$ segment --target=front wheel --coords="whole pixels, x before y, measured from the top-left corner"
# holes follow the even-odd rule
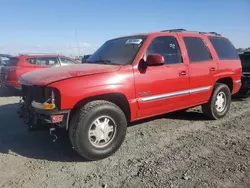
[[[127,126],[127,120],[122,110],[116,105],[110,102],[106,101],[99,100],[97,101],[93,101],[85,105],[78,113],[74,115],[69,128],[69,135],[71,143],[76,151],[84,158],[90,160],[98,160],[107,157],[111,155],[118,150],[125,138]]]
[[[205,115],[214,120],[222,118],[227,114],[230,107],[231,101],[231,92],[228,86],[224,84],[220,83],[216,83],[214,90],[211,97],[210,98],[209,102],[203,105],[202,106],[202,110]]]

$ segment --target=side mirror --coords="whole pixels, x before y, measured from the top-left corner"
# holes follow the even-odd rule
[[[150,54],[152,55],[148,55],[146,60],[146,64],[149,66],[156,65],[163,65],[164,63],[164,57],[162,55],[158,54]]]

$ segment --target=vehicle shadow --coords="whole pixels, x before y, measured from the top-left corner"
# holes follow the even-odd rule
[[[130,126],[134,126],[139,124],[148,122],[159,119],[168,119],[179,120],[196,121],[209,121],[210,119],[205,116],[202,112],[191,109],[192,110],[184,111],[178,111],[165,114],[149,118],[148,118],[141,120],[136,121],[131,123]]]
[[[20,96],[21,96],[21,95],[20,91],[16,90],[17,89],[12,89],[4,87],[0,85],[0,97],[11,97],[18,96],[16,97]]]
[[[80,161],[86,161],[82,158],[73,150],[71,146],[66,132],[62,132],[56,142],[52,142],[53,138],[50,136],[48,131],[39,131],[29,132],[26,125],[24,123],[18,116],[16,112],[18,109],[18,104],[9,104],[7,105],[0,106],[0,153],[12,155],[20,155],[29,158],[45,160],[52,161],[73,162]]]
[[[88,162],[79,156],[72,148],[66,132],[61,132],[57,141],[53,142],[53,138],[50,136],[48,131],[39,131],[29,132],[27,126],[18,116],[17,112],[18,108],[18,104],[17,103],[13,104],[9,104],[0,106],[0,153],[12,155],[20,155],[29,158],[52,161],[71,162]],[[176,120],[199,121],[206,121],[210,120],[197,109],[190,109],[187,111],[179,111],[137,121],[130,124],[129,126],[133,126],[159,119],[172,119]]]
[[[236,101],[234,102],[240,101],[244,101],[248,98],[250,97],[250,93],[246,94],[242,95],[244,94],[236,94],[232,96],[232,100],[233,102]]]

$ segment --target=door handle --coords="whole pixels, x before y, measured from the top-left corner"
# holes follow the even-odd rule
[[[213,67],[209,69],[211,71],[209,72],[214,72],[215,70],[215,68]]]
[[[178,74],[181,76],[183,76],[187,75],[187,72],[186,71],[182,71]]]

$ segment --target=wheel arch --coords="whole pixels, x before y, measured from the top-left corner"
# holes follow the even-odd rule
[[[103,100],[111,102],[117,105],[124,113],[128,121],[129,122],[131,118],[131,111],[130,106],[128,100],[124,94],[116,92],[112,93],[110,93],[93,96],[85,98],[77,102],[72,109],[70,113],[69,120],[68,126],[69,125],[72,118],[77,111],[81,108],[88,103],[92,101],[99,100]],[[68,130],[68,127],[67,128]]]
[[[220,83],[224,84],[228,86],[232,94],[233,88],[233,79],[230,77],[225,77],[223,78],[219,78],[216,82],[216,83]]]

